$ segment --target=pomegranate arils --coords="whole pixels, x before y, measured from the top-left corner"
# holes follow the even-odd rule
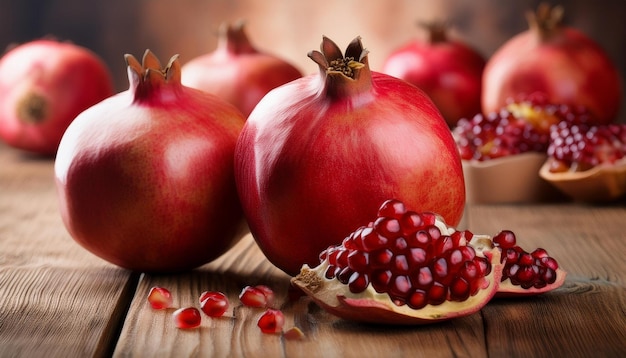
[[[512,284],[527,289],[532,287],[539,288],[545,287],[548,284],[554,283],[556,279],[556,271],[558,268],[558,263],[554,258],[550,257],[545,249],[539,248],[535,249],[531,254],[527,252],[516,244],[516,238],[514,233],[508,230],[504,230],[494,236],[493,240],[495,246],[502,250],[501,260],[504,264],[503,274],[501,280],[502,281],[509,279]]]
[[[239,296],[239,298],[242,304],[249,307],[270,307],[273,305],[274,295],[273,291],[270,287],[263,285],[258,285],[256,286],[247,286],[243,288]]]
[[[473,248],[466,246],[473,236],[470,231],[456,232],[448,235],[435,225],[437,216],[431,213],[420,213],[409,211],[396,200],[389,200],[382,205],[372,231],[362,227],[346,237],[340,245],[328,248],[320,257],[325,258],[329,263],[324,276],[329,279],[334,278],[347,285],[352,293],[364,292],[370,283],[373,289],[380,293],[386,292],[392,301],[398,305],[408,305],[413,308],[422,307],[427,304],[437,305],[449,300],[461,301],[478,292],[486,275],[491,272],[491,264],[486,258],[477,256]],[[366,239],[360,240],[364,233]]]
[[[220,317],[224,315],[229,306],[229,302],[227,298],[224,294],[220,292],[207,291],[202,293],[199,300],[200,302],[200,308],[207,316],[212,317]]]
[[[257,325],[263,333],[270,334],[281,333],[284,323],[284,314],[280,310],[272,309],[267,309],[258,319]]]
[[[149,293],[147,298],[149,303],[153,309],[161,310],[162,309],[166,309],[172,307],[173,303],[173,299],[171,293],[168,289],[161,287],[152,287]]]
[[[185,308],[181,308],[175,311],[172,317],[175,324],[177,328],[184,329],[191,329],[200,326],[201,322],[201,315],[198,309],[191,307],[187,307]]]
[[[612,164],[626,156],[626,124],[611,124],[599,126],[593,126],[583,123],[562,122],[552,128],[550,135],[551,141],[547,151],[552,160],[550,167],[550,172],[584,171],[605,163]]]

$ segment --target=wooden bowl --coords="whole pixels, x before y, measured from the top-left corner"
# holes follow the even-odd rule
[[[546,161],[548,155],[532,152],[483,161],[462,161],[465,179],[467,203],[483,204],[500,203],[528,203],[546,201],[554,199],[559,192],[547,182],[539,176],[539,170]]]
[[[616,165],[605,165],[597,166],[587,171],[577,172],[551,173],[549,169],[550,165],[549,160],[541,167],[539,175],[562,192],[576,201],[587,202],[605,202],[614,200],[626,194],[626,160],[623,160]]]

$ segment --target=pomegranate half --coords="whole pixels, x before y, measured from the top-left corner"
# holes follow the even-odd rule
[[[236,140],[245,121],[243,115],[232,105],[211,94],[183,86],[180,81],[180,63],[175,55],[163,69],[153,52],[146,51],[141,65],[132,55],[125,55],[131,88],[105,100],[81,113],[68,128],[60,144],[54,168],[62,218],[69,232],[78,243],[98,256],[127,269],[151,272],[175,272],[195,268],[216,258],[228,249],[235,239],[243,218],[234,183],[233,157]]]
[[[370,71],[367,55],[358,37],[350,43],[344,56],[335,43],[324,36],[320,51],[313,51],[308,54],[319,66],[321,72],[291,82],[268,93],[249,116],[236,146],[235,169],[237,187],[250,229],[259,246],[270,261],[288,274],[296,275],[304,263],[313,264],[318,261],[318,254],[327,247],[338,243],[356,226],[368,219],[386,198],[395,197],[422,211],[437,211],[449,222],[456,225],[461,219],[465,202],[465,192],[460,157],[448,126],[431,100],[418,88],[392,76]]]

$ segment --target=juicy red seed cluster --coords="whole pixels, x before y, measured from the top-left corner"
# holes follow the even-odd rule
[[[501,261],[504,265],[503,273],[501,281],[510,280],[512,284],[520,286],[525,289],[534,287],[541,288],[556,281],[557,275],[558,264],[556,260],[548,255],[547,251],[541,248],[534,249],[530,254],[516,244],[516,238],[514,233],[508,230],[503,230],[493,238],[494,243],[502,252]]]
[[[566,122],[561,122],[550,131],[551,142],[547,152],[552,159],[551,171],[555,172],[570,171],[584,171],[604,163],[613,164],[626,156],[626,124],[613,124],[598,126],[592,126],[585,124],[574,124]]]
[[[536,129],[531,123],[515,117],[508,110],[502,110],[498,112],[493,112],[486,115],[478,114],[470,119],[460,119],[453,131],[455,135],[456,142],[462,159],[468,160],[472,159],[481,161],[529,152],[545,152],[549,142],[549,135]]]
[[[508,105],[501,110],[484,115],[478,114],[472,118],[464,118],[459,121],[453,131],[462,159],[467,160],[473,159],[482,161],[527,152],[546,152],[551,142],[551,128],[558,123],[584,124],[590,122],[590,115],[587,109],[583,107],[549,103],[546,96],[540,93],[535,93],[530,95],[525,95],[515,100],[510,99]],[[528,108],[526,111],[512,111],[516,107]],[[533,112],[533,118],[529,118],[524,113]]]
[[[364,291],[370,284],[378,293],[387,293],[396,305],[406,305],[417,310],[429,304],[437,305],[447,301],[464,301],[479,291],[484,281],[484,277],[491,272],[491,264],[489,260],[477,255],[472,247],[466,245],[473,235],[468,231],[457,231],[451,235],[443,235],[435,225],[436,215],[428,212],[420,213],[406,210],[403,204],[397,200],[387,200],[380,208],[377,219],[368,225],[358,229],[345,238],[341,245],[330,247],[320,254],[321,261],[328,259],[329,265],[324,275],[329,279],[337,278],[341,283],[348,285],[351,292],[356,293]]]

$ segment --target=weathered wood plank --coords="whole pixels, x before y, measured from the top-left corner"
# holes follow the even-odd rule
[[[53,181],[52,160],[34,157],[0,146],[0,355],[10,357],[110,355],[112,342],[116,340],[119,317],[124,315],[127,307],[124,303],[132,296],[135,285],[128,272],[109,265],[78,246],[67,234],[58,213]]]

